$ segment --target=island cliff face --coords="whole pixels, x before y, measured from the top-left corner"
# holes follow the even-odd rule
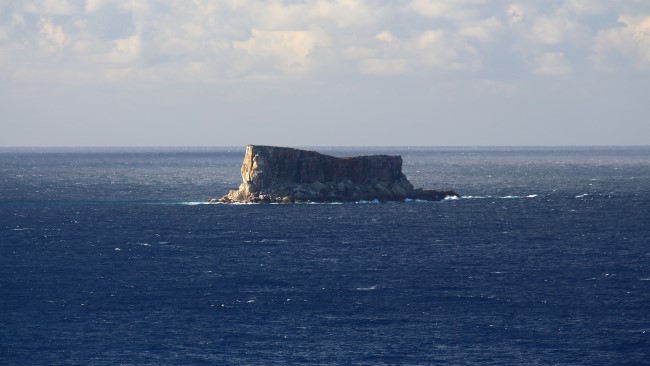
[[[306,202],[343,202],[367,200],[394,201],[409,199],[440,200],[450,196],[458,196],[455,192],[415,189],[402,172],[402,160],[401,156],[376,155],[339,158],[310,151],[291,148],[266,146],[247,145],[241,172],[243,181],[238,190],[233,190],[219,199],[211,199],[210,202],[237,203],[283,203]]]

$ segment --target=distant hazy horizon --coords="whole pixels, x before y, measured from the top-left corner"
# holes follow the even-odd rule
[[[451,151],[459,150],[471,152],[472,150],[483,151],[531,151],[574,150],[578,151],[601,150],[650,150],[650,145],[520,145],[516,146],[512,145],[414,145],[338,145],[289,145],[263,144],[271,146],[285,147],[308,150],[313,150],[325,153],[329,150],[349,149],[382,153],[388,153],[392,150],[407,150],[411,149]],[[0,146],[0,153],[12,151],[103,151],[110,150],[121,151],[140,150],[148,152],[152,150],[170,151],[177,150],[204,150],[217,149],[240,150],[244,152],[247,144],[242,145],[204,146],[116,146],[103,145],[69,146],[30,146],[14,145]]]
[[[24,1],[0,3],[0,146],[143,147],[243,146],[249,143],[290,146],[650,146],[650,1],[563,0],[554,2],[485,0],[369,0],[169,1],[64,0]]]

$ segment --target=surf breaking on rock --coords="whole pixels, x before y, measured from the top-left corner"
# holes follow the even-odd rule
[[[351,202],[368,200],[391,201],[402,201],[407,199],[435,201],[458,196],[453,190],[445,190],[415,189],[402,172],[402,160],[401,156],[379,155],[372,155],[349,157],[335,157],[311,151],[292,148],[256,145],[247,145],[241,172],[243,182],[237,190],[232,190],[221,198],[213,198],[208,201],[214,203],[289,203],[312,202]]]

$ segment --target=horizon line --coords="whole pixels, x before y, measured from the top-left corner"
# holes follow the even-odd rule
[[[559,145],[456,145],[351,145],[292,145],[270,144],[264,143],[262,144],[226,145],[123,145],[0,145],[0,149],[199,149],[222,148],[244,148],[249,145],[300,148],[639,148],[650,147],[650,144],[593,144]]]

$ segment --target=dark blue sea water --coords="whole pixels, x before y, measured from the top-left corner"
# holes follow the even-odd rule
[[[463,199],[424,203],[285,205],[210,205],[198,204],[238,186],[244,149],[0,149],[0,364],[7,365],[190,365],[194,364],[305,365],[633,365],[650,364],[650,147],[631,148],[323,148],[318,150],[335,155],[375,153],[402,154],[406,176],[418,187],[455,189]]]

